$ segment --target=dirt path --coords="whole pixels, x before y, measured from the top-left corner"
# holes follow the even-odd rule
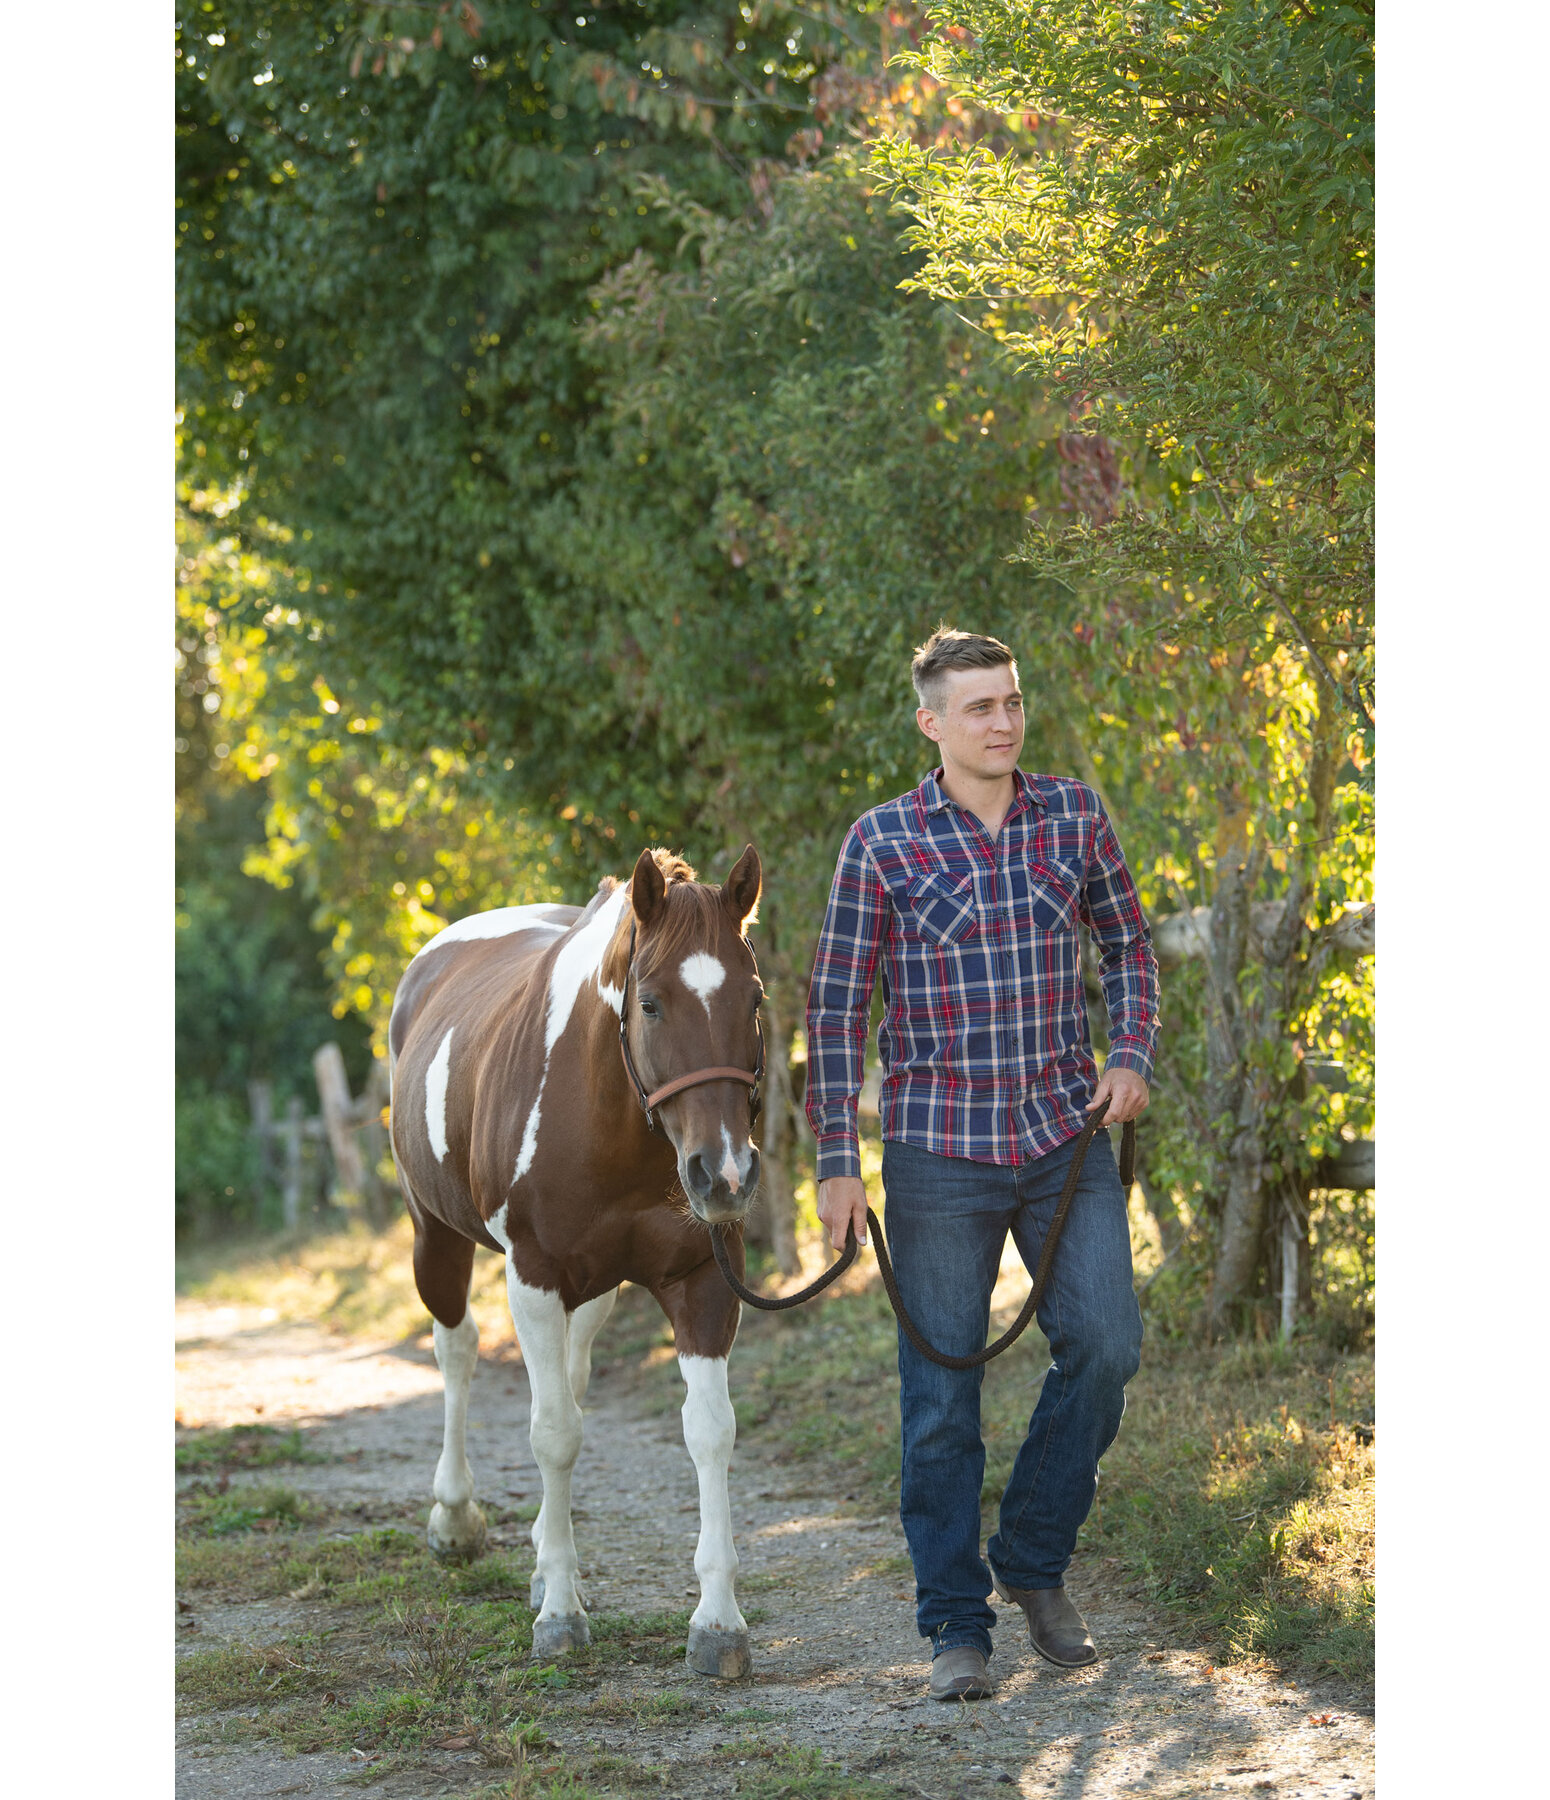
[[[569,1759],[610,1755],[665,1768],[655,1791],[694,1797],[734,1793],[738,1777],[726,1747],[750,1731],[820,1750],[827,1762],[904,1795],[935,1799],[1011,1792],[1063,1800],[1259,1791],[1301,1800],[1355,1800],[1373,1793],[1371,1718],[1338,1689],[1301,1687],[1262,1672],[1212,1670],[1202,1655],[1170,1644],[1165,1628],[1124,1593],[1117,1570],[1080,1557],[1068,1579],[1092,1626],[1103,1658],[1091,1671],[1057,1672],[1032,1654],[1016,1614],[1003,1609],[992,1670],[1001,1684],[993,1702],[951,1708],[925,1700],[925,1646],[916,1634],[898,1518],[860,1516],[843,1494],[817,1491],[819,1470],[781,1458],[745,1425],[730,1476],[745,1610],[759,1608],[752,1680],[724,1689],[677,1668],[622,1670],[613,1686],[683,1687],[707,1716],[644,1726],[625,1716],[561,1719],[550,1732]],[[242,1308],[179,1306],[179,1404],[183,1424],[311,1426],[318,1448],[352,1459],[261,1472],[340,1511],[424,1508],[441,1435],[440,1380],[427,1348],[346,1340]],[[610,1365],[605,1331],[576,1481],[578,1543],[593,1614],[678,1609],[694,1605],[695,1485],[676,1416],[652,1411],[628,1368]],[[178,1799],[338,1796],[372,1779],[357,1755],[214,1747],[199,1719],[184,1722]],[[482,1498],[513,1508],[539,1499],[539,1480],[528,1449],[526,1376],[509,1344],[482,1358],[472,1393],[470,1452]],[[320,1607],[306,1601],[221,1605],[196,1594],[180,1619],[180,1646],[268,1642],[319,1626]],[[491,1778],[472,1758],[448,1750],[437,1767],[385,1775],[378,1794],[470,1793]],[[494,1532],[497,1545],[522,1544],[526,1529],[510,1519]]]

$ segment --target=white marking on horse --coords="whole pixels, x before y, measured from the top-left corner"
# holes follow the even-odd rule
[[[532,1163],[536,1150],[536,1139],[540,1120],[542,1085],[527,1119],[512,1178],[512,1186],[526,1174]]]
[[[529,1170],[535,1154],[541,1104],[552,1052],[567,1026],[580,991],[589,976],[595,978],[598,995],[618,1013],[622,1004],[622,993],[601,981],[601,966],[617,930],[619,916],[628,899],[628,889],[622,886],[609,895],[592,919],[560,946],[551,971],[545,1029],[544,1064],[512,1176],[512,1186]]]
[[[569,1020],[581,987],[588,976],[600,976],[601,964],[616,933],[620,914],[628,899],[629,889],[620,885],[605,901],[585,927],[573,933],[558,951],[551,975],[545,1037],[546,1073],[548,1058]],[[598,978],[597,987],[600,997],[607,999],[609,992]]]
[[[519,906],[493,909],[473,914],[446,927],[417,951],[415,960],[431,951],[459,942],[500,937],[526,930],[538,929],[557,934],[569,928],[566,924],[545,916],[555,910],[550,904],[530,904]]]
[[[705,952],[695,952],[681,964],[679,972],[680,979],[686,987],[700,998],[709,1017],[710,1009],[710,997],[725,983],[726,969],[719,959]]]
[[[530,1387],[529,1433],[531,1448],[543,1481],[543,1502],[532,1532],[536,1558],[534,1589],[543,1584],[540,1618],[580,1616],[585,1606],[577,1587],[578,1571],[571,1512],[571,1477],[582,1442],[583,1417],[570,1380],[570,1322],[558,1293],[529,1287],[517,1274],[514,1257],[507,1260],[508,1299]]]
[[[724,1157],[720,1173],[732,1193],[738,1193],[743,1178],[746,1173],[746,1168],[740,1168],[733,1146],[729,1127],[723,1122],[721,1129],[724,1151]]]
[[[438,1161],[444,1161],[448,1150],[446,1101],[450,1071],[451,1052],[454,1030],[449,1028],[427,1070],[425,1082],[425,1118],[427,1135]]]
[[[746,1630],[746,1623],[736,1603],[734,1581],[739,1564],[733,1539],[727,1479],[736,1433],[736,1421],[727,1386],[727,1358],[681,1354],[678,1359],[688,1394],[682,1410],[684,1438],[698,1475],[701,1527],[695,1557],[695,1569],[701,1585],[701,1601],[690,1622],[703,1628],[729,1632]]]

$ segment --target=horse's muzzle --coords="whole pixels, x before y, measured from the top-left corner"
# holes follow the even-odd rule
[[[691,1210],[702,1222],[709,1224],[737,1223],[745,1218],[758,1190],[760,1175],[760,1158],[757,1148],[749,1146],[750,1160],[745,1174],[740,1174],[735,1189],[722,1169],[712,1165],[705,1156],[697,1152],[680,1161],[680,1176]]]

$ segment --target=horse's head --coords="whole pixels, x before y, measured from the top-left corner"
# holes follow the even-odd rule
[[[761,1066],[762,1038],[757,1018],[763,990],[745,933],[755,914],[761,886],[760,859],[750,845],[720,888],[699,884],[687,864],[660,851],[643,851],[629,887],[636,945],[621,1019],[629,1057],[644,1093],[652,1095],[684,1078],[720,1069],[754,1072]],[[753,1115],[749,1083],[727,1074],[683,1086],[651,1109],[676,1151],[679,1177],[692,1212],[707,1225],[744,1219],[759,1185],[759,1152],[749,1138]]]

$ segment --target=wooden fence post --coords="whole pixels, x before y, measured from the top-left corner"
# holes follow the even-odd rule
[[[324,1044],[314,1053],[313,1064],[324,1122],[335,1169],[334,1202],[346,1206],[360,1205],[366,1192],[365,1167],[355,1135],[356,1115],[342,1053],[337,1043],[331,1041]]]
[[[284,1141],[283,1212],[284,1224],[287,1231],[295,1230],[299,1222],[303,1169],[303,1108],[301,1098],[293,1095],[288,1099],[283,1134]]]
[[[252,1080],[248,1085],[248,1111],[252,1112],[252,1133],[257,1144],[257,1182],[254,1188],[254,1218],[262,1203],[266,1187],[274,1178],[274,1085],[264,1080]]]

